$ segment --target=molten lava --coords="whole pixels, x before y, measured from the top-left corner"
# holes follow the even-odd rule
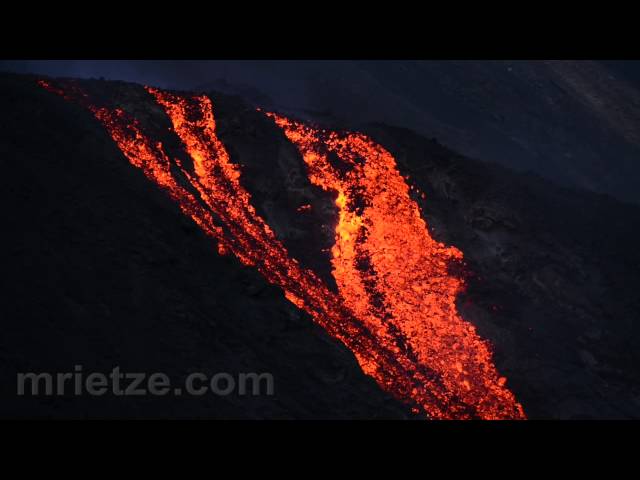
[[[283,129],[288,139],[297,146],[307,166],[311,182],[335,194],[339,215],[332,252],[333,275],[346,305],[372,330],[392,338],[398,351],[429,367],[437,375],[428,387],[445,402],[473,406],[473,411],[482,418],[501,418],[505,415],[523,416],[520,405],[516,403],[513,394],[504,387],[506,379],[499,376],[493,364],[487,343],[479,338],[474,327],[458,315],[455,300],[464,287],[461,279],[449,273],[449,265],[462,260],[463,254],[454,247],[447,247],[432,238],[416,204],[410,197],[410,188],[400,174],[390,153],[363,135],[351,133],[341,134],[313,129],[275,114],[267,114]],[[330,160],[329,154],[335,154],[344,165],[337,169]]]
[[[302,268],[251,204],[251,196],[241,183],[241,174],[217,136],[212,101],[206,96],[186,96],[147,87],[152,100],[162,107],[192,164],[169,159],[160,142],[153,142],[137,121],[120,108],[97,107],[77,85],[69,81],[57,86],[41,81],[42,87],[84,105],[103,124],[128,161],[164,190],[203,231],[217,240],[220,253],[232,252],[243,264],[257,268],[269,282],[282,288],[286,297],[353,352],[365,373],[373,377],[382,388],[432,418],[523,419],[524,413],[493,364],[488,345],[478,337],[474,327],[459,316],[454,300],[463,287],[461,280],[448,272],[450,263],[462,260],[462,252],[433,240],[404,179],[400,175],[390,153],[363,135],[319,131],[274,114],[269,114],[301,152],[312,183],[335,195],[339,215],[332,254],[332,268],[339,292],[332,292],[313,271]],[[333,154],[344,164],[336,169],[328,155]],[[302,213],[311,207],[304,205],[298,209]]]

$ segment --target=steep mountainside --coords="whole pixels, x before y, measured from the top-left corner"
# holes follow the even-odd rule
[[[250,418],[411,418],[410,407],[396,400],[362,372],[352,352],[284,298],[282,291],[231,255],[219,256],[215,243],[181,212],[179,206],[130,164],[103,127],[88,110],[38,86],[36,77],[4,75],[0,142],[5,230],[3,304],[4,332],[0,341],[2,416],[192,416]],[[529,418],[627,418],[640,416],[640,333],[638,329],[640,256],[635,246],[640,229],[640,209],[603,195],[561,188],[537,176],[515,173],[495,164],[468,159],[417,133],[381,124],[362,125],[361,130],[393,154],[401,173],[425,196],[413,195],[434,239],[456,247],[464,254],[467,289],[456,298],[458,311],[492,346],[494,363]],[[240,166],[240,183],[250,193],[253,206],[294,258],[334,289],[329,252],[338,215],[332,196],[309,183],[300,151],[270,119],[236,97],[208,91],[216,118],[216,131],[232,162]],[[87,371],[106,371],[117,365],[128,371],[163,371],[178,379],[193,371],[272,372],[275,379],[275,396],[246,397],[32,398],[15,396],[15,373],[27,371],[70,371],[79,363]],[[181,155],[182,147],[166,115],[142,86],[120,82],[80,81],[78,85],[106,104],[119,106],[160,137],[170,159]],[[322,127],[338,130],[353,123],[315,117]]]
[[[640,176],[637,159],[640,154],[640,92],[637,81],[621,65],[591,61],[331,61],[283,62],[229,62],[216,70],[213,65],[209,76],[220,75],[221,81],[197,85],[197,89],[218,88],[242,95],[258,105],[269,104],[302,116],[305,110],[331,116],[339,122],[359,129],[364,122],[383,121],[390,125],[408,128],[430,137],[436,137],[445,145],[470,157],[496,161],[512,169],[535,172],[558,183],[610,194],[626,201],[640,202],[636,179]],[[248,87],[265,92],[260,95]]]
[[[360,371],[351,353],[303,315],[255,271],[240,265],[234,258],[218,256],[214,244],[137,170],[131,167],[100,124],[85,110],[39,88],[33,78],[4,76],[1,81],[2,111],[0,154],[2,161],[2,204],[4,224],[1,357],[0,412],[1,417],[111,417],[298,418],[406,418],[406,409],[391,399]],[[178,385],[190,372],[273,373],[275,396],[133,397],[35,397],[15,395],[17,372],[73,372],[76,364],[86,372],[109,372],[117,365],[124,372],[164,372]]]

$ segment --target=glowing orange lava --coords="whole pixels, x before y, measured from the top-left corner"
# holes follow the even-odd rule
[[[241,174],[217,136],[212,103],[207,96],[184,96],[147,87],[150,97],[163,108],[192,163],[188,165],[167,156],[160,142],[153,142],[136,120],[120,108],[96,107],[74,82],[39,82],[44,88],[84,105],[102,123],[130,163],[160,187],[209,235],[217,240],[220,253],[232,252],[243,264],[256,267],[269,282],[282,288],[286,297],[353,352],[365,373],[373,377],[382,388],[432,418],[524,418],[524,412],[495,370],[487,344],[478,337],[474,328],[456,313],[455,297],[462,287],[460,280],[447,272],[449,262],[463,258],[461,252],[433,241],[403,178],[398,173],[392,155],[360,134],[341,135],[311,129],[273,114],[269,114],[299,148],[308,167],[311,182],[335,193],[339,216],[332,256],[333,273],[340,292],[334,294],[315,273],[300,266],[251,204],[251,197],[241,183]],[[348,168],[342,174],[332,166],[326,154],[333,151]],[[305,212],[310,206],[302,206],[298,211]]]
[[[477,334],[475,328],[458,315],[455,300],[464,287],[461,279],[449,273],[450,263],[462,260],[463,254],[454,247],[447,247],[432,238],[416,204],[409,195],[410,189],[398,170],[393,155],[364,135],[352,133],[341,134],[314,129],[274,114],[267,114],[283,129],[286,135],[298,148],[307,166],[311,182],[335,194],[339,215],[332,252],[333,275],[346,305],[372,330],[383,332],[395,341],[395,346],[416,361],[429,367],[438,376],[427,386],[445,402],[472,406],[475,413],[482,418],[524,417],[522,409],[495,369],[488,346]],[[338,169],[328,158],[333,153],[344,164]]]

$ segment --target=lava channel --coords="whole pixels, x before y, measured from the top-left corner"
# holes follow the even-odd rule
[[[192,163],[188,166],[177,159],[170,160],[160,141],[153,141],[136,119],[120,108],[97,106],[75,82],[39,81],[41,86],[89,109],[103,125],[129,162],[169,195],[204,232],[217,241],[220,254],[230,252],[245,265],[254,267],[271,283],[280,287],[286,298],[309,315],[332,336],[345,344],[354,354],[364,372],[374,378],[379,386],[415,410],[435,419],[524,419],[524,412],[495,369],[487,343],[478,337],[474,327],[459,316],[454,302],[463,285],[460,279],[448,273],[448,263],[462,259],[461,251],[434,241],[389,152],[362,135],[327,132],[313,129],[274,114],[269,114],[299,149],[308,168],[310,182],[335,193],[339,216],[332,256],[333,273],[339,290],[333,293],[313,271],[302,268],[251,204],[251,196],[241,183],[241,173],[218,138],[211,100],[206,95],[189,96],[147,87],[150,98],[164,110]],[[348,166],[346,173],[337,172],[328,160],[328,153],[334,153]]]

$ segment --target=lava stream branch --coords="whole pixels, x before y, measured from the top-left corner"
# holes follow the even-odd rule
[[[432,240],[391,154],[362,135],[321,132],[277,116],[270,115],[302,153],[311,183],[335,194],[339,216],[332,256],[332,270],[339,290],[336,295],[313,271],[302,268],[252,205],[250,193],[241,185],[241,173],[217,135],[212,103],[209,97],[177,94],[147,87],[148,98],[164,110],[192,165],[168,157],[160,141],[153,141],[138,121],[121,109],[98,106],[74,82],[39,82],[42,87],[88,108],[106,129],[129,162],[165,191],[204,232],[217,240],[220,253],[232,252],[244,265],[255,267],[269,282],[280,287],[287,299],[310,315],[314,321],[351,350],[366,374],[372,376],[383,389],[432,418],[524,418],[524,412],[495,370],[487,344],[478,337],[473,327],[458,315],[454,301],[463,283],[446,272],[449,262],[462,259],[462,253]],[[335,153],[346,168],[335,169],[327,157]],[[176,170],[184,178],[175,178]]]
[[[339,215],[332,252],[332,271],[342,297],[368,328],[390,331],[397,344],[406,344],[408,357],[415,354],[415,360],[436,372],[440,381],[431,383],[429,388],[440,391],[438,397],[449,403],[449,411],[456,409],[463,403],[480,418],[524,418],[522,407],[505,385],[506,379],[499,375],[494,365],[488,344],[477,335],[475,328],[458,314],[454,300],[464,287],[463,280],[449,273],[449,264],[462,261],[462,252],[433,240],[416,204],[409,195],[410,188],[399,172],[392,154],[362,134],[332,132],[315,129],[272,113],[267,113],[298,148],[307,166],[310,182],[335,194]],[[334,168],[330,156],[336,155],[345,168]],[[362,269],[363,258],[367,265]]]

